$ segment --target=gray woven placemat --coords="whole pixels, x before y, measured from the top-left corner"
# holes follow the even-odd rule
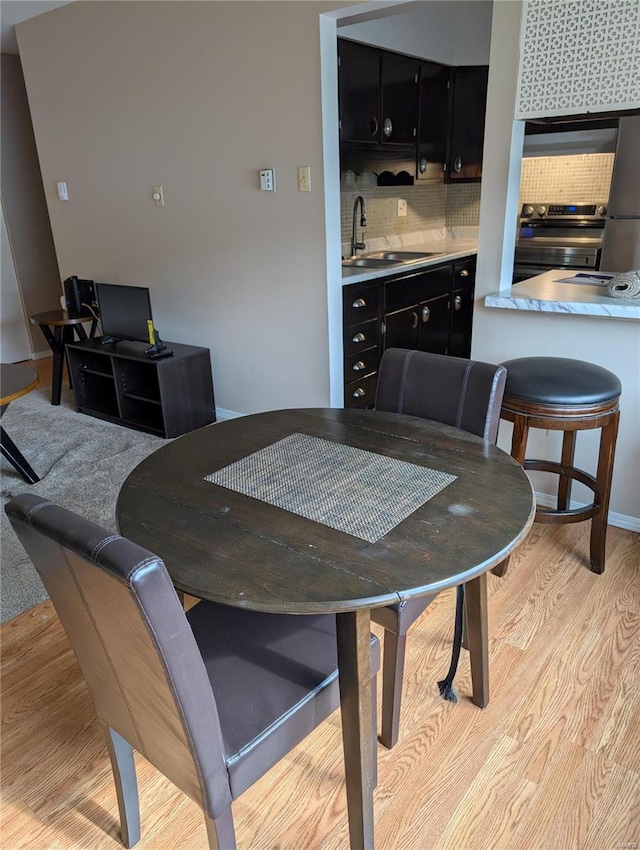
[[[295,433],[205,477],[205,480],[284,509],[369,542],[374,543],[423,504],[457,478],[453,475],[341,444],[299,433]]]

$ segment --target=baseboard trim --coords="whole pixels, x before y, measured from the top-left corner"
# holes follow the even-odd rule
[[[640,519],[632,516],[625,515],[610,511],[608,515],[608,524],[617,527],[636,532],[640,532]],[[535,492],[536,502],[544,507],[555,507],[557,501],[554,497],[547,494]],[[572,500],[569,507],[573,509],[585,507],[586,503],[577,502]]]
[[[216,421],[222,421],[232,419],[239,418],[245,415],[245,414],[240,413],[216,407]]]

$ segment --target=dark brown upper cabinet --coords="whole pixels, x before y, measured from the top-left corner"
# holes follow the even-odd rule
[[[419,180],[443,180],[447,154],[450,102],[450,67],[430,62],[421,62],[419,72],[419,108],[416,177]]]
[[[379,148],[412,147],[416,145],[418,112],[418,60],[370,46],[338,38],[339,79],[340,140],[344,143],[364,144]]]
[[[451,182],[478,182],[482,174],[482,161],[488,76],[488,66],[459,66],[451,69],[451,94],[450,142],[447,160],[447,180]]]

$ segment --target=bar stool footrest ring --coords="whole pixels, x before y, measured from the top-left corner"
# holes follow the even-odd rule
[[[600,510],[600,503],[595,501],[591,504],[578,508],[564,510],[536,507],[535,521],[552,524],[573,523],[590,519]],[[595,477],[584,471],[573,467],[564,466],[560,463],[555,461],[529,459],[524,461],[524,469],[547,472],[570,478],[581,483],[596,493],[596,482]]]

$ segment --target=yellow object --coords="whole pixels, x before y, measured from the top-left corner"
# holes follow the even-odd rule
[[[152,320],[148,320],[147,322],[149,342],[151,345],[155,345],[155,334]]]

